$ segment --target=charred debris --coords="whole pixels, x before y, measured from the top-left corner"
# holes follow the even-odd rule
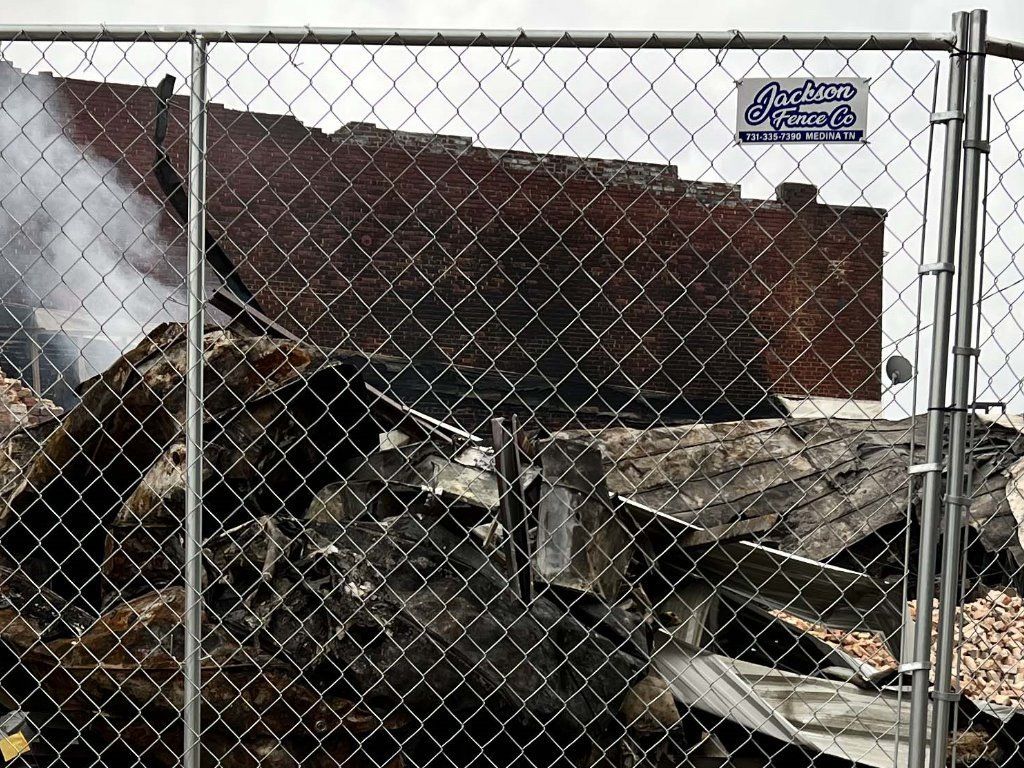
[[[885,534],[886,526],[903,525],[908,495],[906,467],[915,424],[801,419],[546,434],[497,419],[490,444],[367,389],[356,369],[309,344],[232,327],[208,330],[205,339],[204,661],[205,751],[224,765],[453,765],[679,765],[771,765],[782,758],[803,764],[887,766],[905,757],[906,684],[896,665],[902,637],[911,631],[895,564],[902,537]],[[80,404],[62,417],[13,431],[0,454],[2,570],[0,616],[5,672],[2,692],[11,727],[40,742],[30,758],[45,764],[47,746],[105,765],[121,750],[151,765],[175,765],[180,736],[185,474],[183,445],[185,329],[165,324],[83,389]],[[977,432],[975,548],[1014,564],[1020,551],[1009,498],[1024,443],[1014,428],[986,422]],[[960,761],[997,765],[1015,749],[1020,703],[978,689],[961,701],[957,740]],[[975,574],[978,589],[1012,589],[1002,568]],[[1007,630],[1024,611],[1011,597],[1000,615]],[[866,635],[876,644],[871,654],[841,640]]]
[[[210,262],[223,282],[210,300],[229,320],[204,337],[203,760],[225,766],[676,766],[887,766],[905,764],[909,677],[897,665],[913,626],[902,573],[916,539],[920,489],[906,471],[923,440],[924,420],[778,419],[551,433],[513,419],[495,419],[487,441],[417,411],[364,380],[358,364],[298,339],[264,315],[216,240],[209,240]],[[181,740],[185,473],[185,327],[167,323],[81,388],[79,405],[67,413],[15,426],[0,451],[0,650],[2,665],[0,743],[29,745],[15,758],[36,764],[177,766]],[[974,502],[968,516],[969,612],[997,663],[959,702],[956,730],[948,735],[962,764],[1001,766],[1019,750],[1021,717],[1024,665],[1002,642],[1024,637],[1024,613],[1013,578],[1024,564],[1020,484],[1024,435],[1014,424],[978,418],[971,433]],[[171,80],[159,88],[156,178],[181,217],[182,182],[162,149]],[[998,608],[989,627],[985,601]]]

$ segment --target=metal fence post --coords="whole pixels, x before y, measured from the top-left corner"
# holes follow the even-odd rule
[[[206,102],[206,41],[199,35],[192,40],[189,122],[189,155],[187,272],[188,304],[185,443],[186,447],[186,529],[185,586],[186,592],[184,682],[184,728],[183,765],[187,768],[197,768],[200,764],[201,682],[202,490],[203,413],[203,340],[205,297],[205,251],[204,234],[205,200]]]
[[[927,436],[925,463],[911,469],[925,474],[917,589],[917,618],[915,627],[912,659],[901,668],[912,673],[912,691],[908,765],[912,768],[924,768],[926,757],[930,679],[931,617],[937,542],[941,508],[941,478],[946,410],[947,361],[949,345],[958,202],[963,114],[965,64],[963,50],[967,37],[969,15],[961,12],[953,15],[953,28],[956,41],[950,60],[946,112],[934,115],[933,120],[943,120],[946,126],[939,234],[939,258],[937,263],[922,265],[922,271],[936,275]]]
[[[960,695],[951,689],[956,611],[959,601],[962,527],[969,502],[965,497],[965,478],[967,417],[970,407],[970,381],[973,359],[979,353],[971,347],[973,340],[974,283],[982,155],[988,152],[987,142],[983,140],[984,122],[984,77],[986,26],[986,10],[973,10],[970,15],[970,29],[967,48],[968,64],[965,105],[966,109],[961,227],[958,263],[957,321],[953,352],[952,399],[944,532],[936,655],[931,765],[940,768],[946,765],[947,733],[951,701]]]

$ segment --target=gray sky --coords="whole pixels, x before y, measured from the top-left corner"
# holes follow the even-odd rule
[[[769,197],[779,180],[815,182],[826,202],[887,208],[883,354],[913,357],[918,264],[921,254],[928,134],[935,66],[945,66],[946,55],[919,52],[877,53],[712,52],[527,50],[384,49],[263,46],[256,48],[221,44],[210,48],[210,98],[236,108],[293,114],[305,123],[331,131],[347,120],[369,120],[387,128],[458,134],[489,146],[677,164],[682,178],[741,183],[745,196]],[[758,1],[613,0],[484,2],[467,0],[318,2],[314,0],[133,2],[41,0],[5,7],[3,23],[126,24],[466,28],[936,32],[948,31],[952,11],[966,7],[949,0],[825,2],[821,0]],[[1016,410],[1024,410],[1024,326],[1012,317],[1011,304],[1024,302],[1024,267],[1017,264],[1024,240],[1018,189],[1024,189],[1019,147],[1024,147],[1024,85],[1011,64],[990,58],[989,93],[995,93],[985,288],[1000,291],[984,305],[982,372],[982,399],[1014,399]],[[766,76],[855,76],[872,78],[869,144],[856,146],[744,147],[733,143],[736,78]],[[2,46],[1,54],[24,70],[155,85],[164,72],[177,70],[181,86],[188,59],[187,46],[17,44]],[[1024,40],[1024,19],[1017,0],[989,2],[989,35]],[[933,261],[939,151],[934,153],[925,254]],[[893,416],[913,409],[910,386],[884,395]],[[931,321],[929,281],[925,281],[925,321]],[[923,351],[930,343],[926,323],[920,338]]]
[[[343,3],[332,0],[180,0],[173,2],[106,0],[41,0],[29,3],[4,3],[4,23],[85,23],[246,24],[414,27],[610,28],[621,29],[673,28],[677,29],[828,30],[934,31],[948,29],[951,12],[976,7],[946,0],[859,0],[853,3],[824,0],[716,0],[707,3],[690,0],[634,0],[626,4],[618,0],[518,0],[501,2],[473,0],[349,0]],[[1024,23],[1017,0],[992,0],[981,5],[989,9],[995,33],[1003,38],[1024,35]]]

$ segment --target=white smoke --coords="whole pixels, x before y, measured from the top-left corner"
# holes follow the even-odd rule
[[[0,61],[0,259],[5,261],[3,272],[17,271],[16,285],[4,285],[0,300],[57,310],[56,316],[68,317],[77,332],[71,336],[93,373],[104,370],[120,353],[136,342],[144,331],[159,322],[182,317],[181,297],[153,276],[143,274],[136,265],[148,268],[166,258],[170,247],[158,230],[162,211],[152,199],[123,185],[114,166],[91,150],[77,146],[64,131],[70,111],[48,77],[24,77],[11,66]]]

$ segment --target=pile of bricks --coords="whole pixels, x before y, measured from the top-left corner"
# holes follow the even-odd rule
[[[970,698],[987,700],[997,704],[1024,707],[1024,598],[997,590],[991,590],[984,596],[958,609],[957,619],[959,643],[955,657],[955,673],[961,691]],[[795,626],[879,668],[895,667],[897,662],[877,635],[865,632],[846,632],[813,625],[788,614],[780,613],[780,617]],[[932,610],[933,636],[938,622],[938,605],[936,600]],[[916,601],[909,604],[911,616],[916,617]],[[933,637],[932,663],[935,662]]]
[[[955,667],[961,691],[971,698],[985,699],[997,704],[1024,706],[1024,599],[1001,591],[991,590],[984,597],[963,606],[957,617],[959,623],[962,618],[962,631],[958,648],[959,668]],[[938,610],[933,605],[932,618],[934,626],[938,620]],[[916,606],[911,604],[912,615],[916,615]]]
[[[895,667],[897,663],[879,636],[876,633],[838,630],[811,623],[787,613],[778,612],[779,617],[795,627],[847,652],[860,660],[882,669]]]
[[[4,437],[20,427],[29,427],[59,416],[63,413],[63,409],[47,399],[39,396],[19,379],[7,377],[0,371],[0,438]]]

